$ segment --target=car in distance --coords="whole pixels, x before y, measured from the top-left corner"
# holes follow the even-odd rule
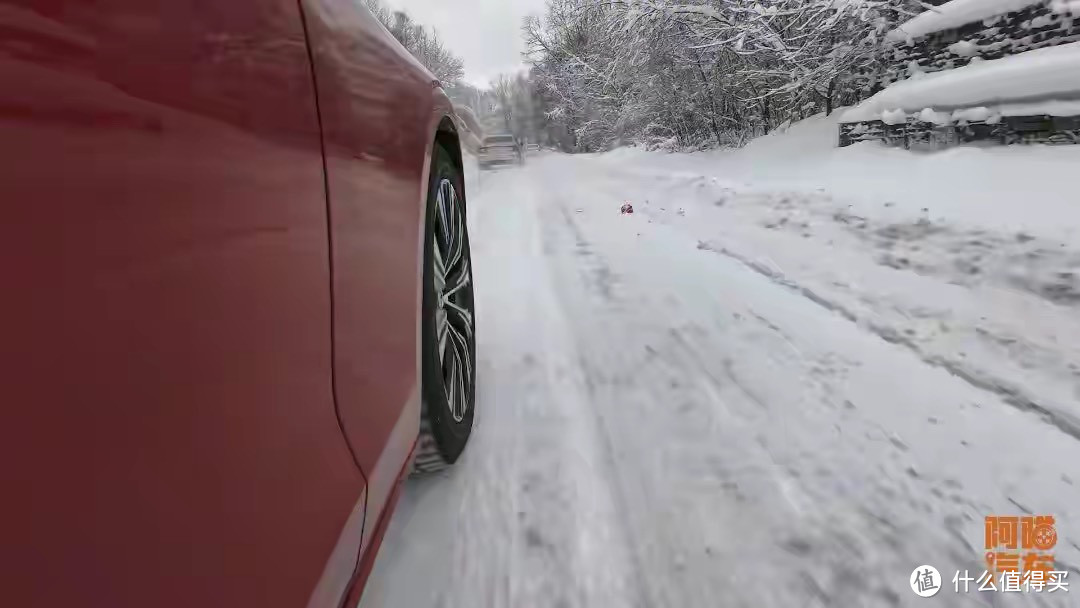
[[[452,107],[436,81],[359,3],[330,0],[118,0],[96,3],[14,0],[0,10],[0,120],[3,299],[0,388],[4,539],[1,545],[5,604],[14,607],[188,608],[192,607],[329,608],[355,606],[393,508],[402,478],[413,468],[431,471],[457,460],[471,432],[476,378],[472,274],[462,164]]]
[[[518,164],[523,163],[523,149],[513,135],[507,134],[497,134],[484,137],[479,153],[478,160],[480,168],[489,168],[497,165]]]

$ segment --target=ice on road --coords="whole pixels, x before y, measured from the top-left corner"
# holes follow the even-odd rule
[[[1026,320],[1006,318],[1012,306],[1059,316],[1059,331],[1076,331],[1075,302],[1048,301],[1035,290],[994,302],[956,281],[940,277],[940,289],[905,283],[900,274],[929,282],[935,274],[878,263],[858,247],[873,247],[872,238],[855,235],[845,218],[827,217],[837,232],[809,237],[759,223],[764,194],[711,180],[637,171],[599,157],[548,154],[532,158],[526,166],[484,173],[471,186],[470,207],[478,318],[478,391],[473,438],[457,467],[441,475],[408,481],[362,601],[364,608],[772,607],[952,605],[959,606],[1076,606],[1080,591],[1051,594],[953,593],[952,574],[984,571],[983,517],[995,514],[1053,514],[1058,524],[1057,566],[1080,585],[1080,458],[1076,343],[1057,339],[1033,314],[1026,356],[1043,355],[1029,370],[1046,382],[1023,386],[1016,358],[991,349],[959,357],[968,340],[927,333],[926,327],[955,323],[957,336],[978,335],[968,318],[1014,332]],[[910,592],[908,577],[922,563],[942,571],[946,589],[928,601]],[[636,205],[633,216],[618,213],[625,200]],[[809,201],[817,192],[774,197]]]

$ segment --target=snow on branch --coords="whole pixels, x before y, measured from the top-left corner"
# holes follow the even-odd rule
[[[885,35],[911,12],[911,0],[549,0],[545,18],[528,20],[524,28],[537,89],[561,109],[557,114],[568,130],[577,134],[576,149],[599,149],[630,140],[646,143],[656,134],[677,138],[685,146],[718,145],[767,131],[788,120],[866,98],[873,84],[869,75],[881,57]]]

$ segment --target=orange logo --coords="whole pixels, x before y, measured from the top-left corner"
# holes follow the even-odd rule
[[[1054,555],[1046,552],[1052,550],[1058,541],[1054,517],[1046,515],[1039,516],[986,516],[985,521],[985,539],[986,559],[990,570],[998,573],[1013,572],[1023,572],[1025,578],[1036,577],[1040,579],[1047,578],[1054,565]]]

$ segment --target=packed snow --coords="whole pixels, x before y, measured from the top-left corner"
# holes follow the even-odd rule
[[[928,108],[951,111],[956,109],[993,104],[1023,103],[1028,109],[1035,110],[1042,106],[1060,111],[1064,101],[1070,109],[1075,109],[1080,98],[1080,42],[1039,49],[999,59],[969,64],[955,69],[928,74],[893,84],[846,112],[842,118],[843,122],[881,120],[885,112],[903,110],[909,113]]]
[[[888,34],[888,39],[895,41],[904,41],[924,36],[935,32],[959,27],[971,23],[1025,8],[1031,5],[1040,4],[1046,0],[952,0],[939,6],[926,6],[926,11],[909,20]]]
[[[930,108],[924,108],[919,114],[919,119],[923,122],[940,125],[949,124],[952,120],[951,114],[947,113],[937,112]]]
[[[967,122],[984,122],[988,124],[996,124],[1005,116],[1029,116],[1042,115],[1067,117],[1080,116],[1080,101],[1049,100],[1044,102],[990,105],[955,110],[951,113],[935,111],[931,108],[924,108],[922,111],[910,114],[902,109],[888,110],[881,113],[880,118],[884,124],[891,125],[903,124],[914,119],[939,125],[960,124]],[[851,131],[852,136],[866,132],[865,124],[860,122]]]
[[[362,602],[362,607],[789,607],[922,605],[907,585],[914,567],[931,563],[943,573],[946,587],[934,601],[943,606],[1076,606],[1076,588],[1069,594],[954,593],[950,580],[955,571],[983,572],[983,517],[992,514],[1053,514],[1057,520],[1056,565],[1080,582],[1080,210],[1074,195],[1080,147],[960,148],[923,155],[866,143],[835,149],[836,121],[817,116],[730,153],[666,154],[629,149],[594,155],[537,154],[524,166],[470,175],[470,215],[477,293],[479,378],[476,425],[470,446],[457,466],[445,474],[408,481]]]
[[[961,40],[952,44],[947,47],[949,51],[956,55],[966,57],[974,57],[980,54],[979,51],[979,46],[973,42],[968,40]]]

